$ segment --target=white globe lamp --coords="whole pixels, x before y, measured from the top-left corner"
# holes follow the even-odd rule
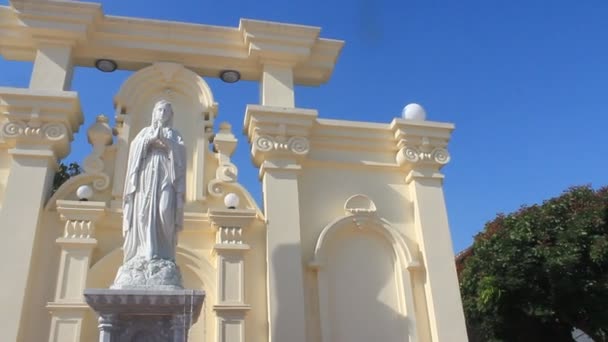
[[[239,196],[233,193],[228,193],[224,198],[224,202],[225,206],[229,209],[236,209],[238,206],[240,201]]]
[[[416,103],[410,103],[403,108],[402,115],[404,119],[418,121],[424,121],[426,118],[426,112],[424,108],[420,105]]]
[[[93,189],[88,185],[82,185],[77,189],[76,194],[80,201],[88,201],[93,195]]]

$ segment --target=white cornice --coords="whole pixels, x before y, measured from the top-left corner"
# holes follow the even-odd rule
[[[241,19],[239,29],[242,33],[250,55],[257,57],[262,61],[269,61],[294,65],[308,60],[311,54],[311,50],[318,38],[320,32],[320,28],[300,25],[281,24],[281,30],[277,30],[276,24],[269,22],[245,19]]]
[[[61,200],[57,200],[57,210],[60,214],[63,220],[77,220],[96,221],[104,215],[106,211],[106,203],[104,202]]]
[[[257,214],[255,210],[245,209],[212,209],[214,210],[209,210],[207,214],[210,221],[215,228],[228,227],[233,227],[248,228],[253,221],[258,218]]]
[[[8,59],[21,60],[33,60],[38,46],[43,42],[69,44],[74,47],[73,58],[76,65],[93,67],[97,58],[108,58],[116,61],[120,69],[137,70],[159,61],[169,61],[182,64],[203,76],[217,77],[221,70],[230,69],[238,70],[244,80],[260,80],[264,63],[281,63],[293,65],[295,84],[318,85],[328,81],[343,45],[343,41],[319,38],[320,28],[246,19],[241,20],[238,27],[225,27],[104,15],[99,4],[70,1],[51,1],[35,2],[23,0],[12,0],[10,6],[0,6],[0,54]]]

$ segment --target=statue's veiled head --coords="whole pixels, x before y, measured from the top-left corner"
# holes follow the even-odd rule
[[[161,123],[161,126],[168,127],[172,127],[173,117],[173,111],[171,103],[165,100],[160,100],[155,104],[152,115],[152,124],[159,122]]]

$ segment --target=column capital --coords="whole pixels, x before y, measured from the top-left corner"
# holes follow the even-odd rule
[[[272,161],[272,165],[299,164],[301,160],[307,156],[311,149],[309,137],[318,115],[316,110],[296,108],[289,108],[254,105],[247,105],[244,129],[251,144],[251,151],[255,165],[261,167],[267,161]],[[279,161],[289,161],[289,163],[283,163]]]
[[[395,140],[396,148],[397,152],[395,157],[397,162],[408,174],[408,182],[414,177],[430,177],[435,178],[440,175],[439,170],[449,162],[451,157],[447,149],[448,142],[454,128],[453,124],[424,121],[417,121],[401,119],[395,119],[391,124]]]
[[[83,118],[78,97],[75,92],[65,91],[37,90],[29,89],[0,87],[0,140],[7,144],[9,148],[14,150],[16,154],[26,154],[23,150],[42,151],[51,151],[57,159],[65,157],[70,152],[70,143],[73,139],[74,134],[83,122]]]

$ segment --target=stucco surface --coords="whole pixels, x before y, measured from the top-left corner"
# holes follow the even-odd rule
[[[296,84],[318,85],[329,79],[343,42],[320,38],[320,28],[243,19],[238,27],[220,27],[148,20],[130,20],[104,14],[99,4],[67,1],[39,1],[36,8],[16,0],[0,8],[0,37],[0,53],[5,58],[34,62],[29,88],[0,88],[0,227],[18,227],[13,238],[0,241],[0,258],[16,262],[2,264],[0,271],[11,279],[1,298],[0,323],[5,341],[95,341],[98,335],[97,318],[81,296],[86,288],[109,288],[122,261],[122,195],[128,146],[137,132],[148,123],[151,107],[161,98],[172,102],[175,114],[174,127],[183,135],[188,160],[184,230],[180,233],[176,256],[185,289],[204,290],[206,295],[201,315],[189,334],[192,341],[253,342],[426,341],[467,341],[444,199],[441,168],[450,161],[448,144],[454,125],[447,123],[397,118],[387,124],[324,119],[315,109],[295,108],[294,91]],[[244,109],[245,132],[264,192],[262,211],[238,180],[238,167],[230,160],[237,142],[229,124],[216,124],[220,114],[211,89],[201,76],[216,76],[229,60],[245,79],[260,82],[260,100]],[[69,89],[73,66],[92,66],[97,52],[105,43],[117,46],[106,50],[124,68],[136,71],[115,95],[115,128],[107,126],[108,119],[100,116],[91,127],[83,127],[78,93]],[[60,159],[69,153],[73,134],[81,128],[88,136],[94,150],[83,162],[84,173],[69,180],[53,194],[49,193],[50,180]],[[123,43],[137,41],[151,51],[163,51],[173,62],[160,61]],[[75,191],[86,184],[94,191],[89,201],[80,201]],[[225,208],[224,195],[234,192],[240,200],[236,209]],[[171,28],[172,40],[182,42],[183,50],[174,47],[163,33],[147,37],[144,32],[164,32]],[[207,53],[214,43],[216,54]]]

